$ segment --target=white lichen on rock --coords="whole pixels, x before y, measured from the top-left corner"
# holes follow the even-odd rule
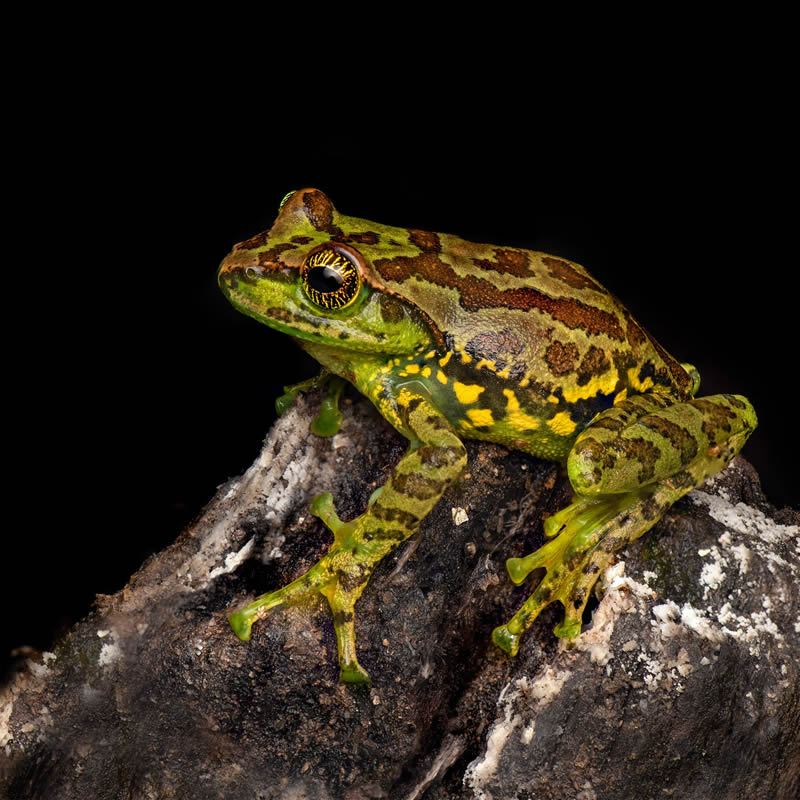
[[[472,789],[477,800],[492,800],[492,794],[486,787],[496,773],[502,751],[511,734],[523,721],[522,710],[530,719],[521,732],[521,739],[524,744],[530,744],[535,732],[535,715],[558,696],[571,673],[568,669],[558,670],[548,666],[533,679],[524,676],[506,684],[500,694],[497,704],[502,713],[502,718],[495,721],[487,737],[486,749],[482,756],[474,760],[468,765],[463,778],[464,785]]]
[[[98,656],[98,666],[108,666],[114,663],[122,657],[122,651],[118,639],[116,631],[113,629],[109,632],[101,632],[105,634],[102,638],[108,638],[108,641],[104,641],[103,647],[101,649]],[[100,637],[101,631],[98,631]]]

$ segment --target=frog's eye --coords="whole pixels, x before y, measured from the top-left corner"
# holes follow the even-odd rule
[[[304,293],[313,304],[328,310],[340,310],[351,304],[357,297],[361,284],[361,280],[356,263],[342,251],[326,246],[309,254],[301,269],[301,282]]]

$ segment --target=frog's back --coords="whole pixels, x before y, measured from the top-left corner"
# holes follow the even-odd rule
[[[469,369],[485,388],[482,405],[493,411],[492,419],[509,418],[509,406],[516,407],[517,418],[553,422],[549,427],[569,438],[597,413],[628,394],[654,390],[681,397],[689,396],[692,383],[686,371],[636,322],[626,308],[579,264],[543,253],[517,248],[472,243],[451,235],[392,228],[396,252],[385,250],[372,263],[383,281],[393,291],[424,309],[457,357],[451,368],[465,381]],[[505,425],[463,431],[469,435],[521,445],[520,438]],[[557,455],[548,441],[525,448],[542,455]]]

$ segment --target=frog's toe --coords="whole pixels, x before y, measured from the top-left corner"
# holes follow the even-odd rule
[[[228,615],[228,621],[236,636],[244,641],[249,641],[251,637],[251,630],[254,622],[265,617],[270,610],[276,606],[290,602],[316,588],[312,577],[315,567],[299,579],[278,590],[261,595],[248,605]]]
[[[340,682],[356,685],[367,685],[371,684],[371,680],[367,671],[356,662],[356,664],[340,665]]]
[[[249,641],[251,637],[252,620],[241,610],[228,615],[228,621],[233,631],[240,640],[245,641]]]
[[[502,625],[495,628],[492,633],[492,640],[496,646],[511,656],[517,655],[521,638],[521,633],[512,633],[509,629],[508,625]]]

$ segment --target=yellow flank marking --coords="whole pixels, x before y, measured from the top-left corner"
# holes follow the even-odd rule
[[[430,377],[431,373],[432,372],[430,367],[429,366],[425,366],[421,371],[421,375],[424,377]]]
[[[491,426],[494,422],[491,410],[489,409],[471,409],[467,411],[467,415],[475,426]]]
[[[413,399],[414,395],[406,389],[402,388],[398,394],[397,399],[397,404],[402,406],[407,407],[411,401]]]
[[[507,406],[507,411],[510,412],[517,411],[521,408],[518,400],[513,390],[508,389],[504,389],[503,392],[508,401]]]
[[[469,421],[461,419],[463,420],[459,420],[459,426],[464,429],[471,429],[474,427],[473,426]]]
[[[550,394],[547,399],[547,401],[555,404],[559,403],[559,399],[554,395]]]
[[[436,377],[438,381],[442,384],[447,384],[447,377],[443,371],[439,370],[438,369]]]
[[[408,375],[408,373],[404,370],[397,373],[402,377],[407,377]]]
[[[463,364],[467,364],[471,362],[472,358],[465,352],[461,352],[461,360]]]
[[[562,436],[568,436],[572,434],[578,425],[572,420],[568,412],[564,411],[555,415],[547,424],[555,434]]]
[[[494,360],[481,359],[477,363],[475,368],[478,369],[485,367],[492,371],[496,371],[496,366]]]
[[[651,388],[654,384],[652,378],[649,376],[642,381],[639,380],[638,375],[638,368],[632,367],[627,370],[628,379],[631,386],[638,391],[644,392]]]
[[[429,352],[425,354],[424,358],[427,360],[431,360],[432,359],[436,356],[436,352],[434,351],[429,351]]]
[[[530,378],[526,376],[519,383],[519,387],[523,388],[527,387],[530,383]]]
[[[419,365],[415,364],[410,364],[406,366],[406,372],[410,374],[416,374],[420,372],[420,368]]]
[[[457,381],[453,385],[453,387],[458,401],[463,404],[470,404],[476,402],[480,393],[484,391],[484,387],[477,385],[467,385]]]
[[[599,393],[606,394],[613,392],[617,385],[618,375],[616,369],[612,368],[602,375],[592,377],[589,382],[582,386],[572,386],[566,385],[562,386],[562,391],[565,399],[568,403],[572,403],[582,399],[587,399],[593,397]]]
[[[522,411],[519,411],[509,414],[508,419],[510,425],[517,430],[536,430],[539,426],[539,420]]]
[[[443,358],[439,359],[439,363],[441,367],[445,367],[449,361],[452,356],[452,351],[449,351]]]
[[[506,367],[496,373],[498,377],[504,378],[505,379],[509,378],[510,374],[510,367]]]
[[[521,410],[519,402],[515,394],[512,390],[506,389],[502,391],[508,400],[507,407],[507,420],[512,427],[518,430],[536,430],[539,426],[539,420],[532,416]]]
[[[622,389],[615,397],[613,403],[615,405],[624,401],[627,397],[627,389]]]

